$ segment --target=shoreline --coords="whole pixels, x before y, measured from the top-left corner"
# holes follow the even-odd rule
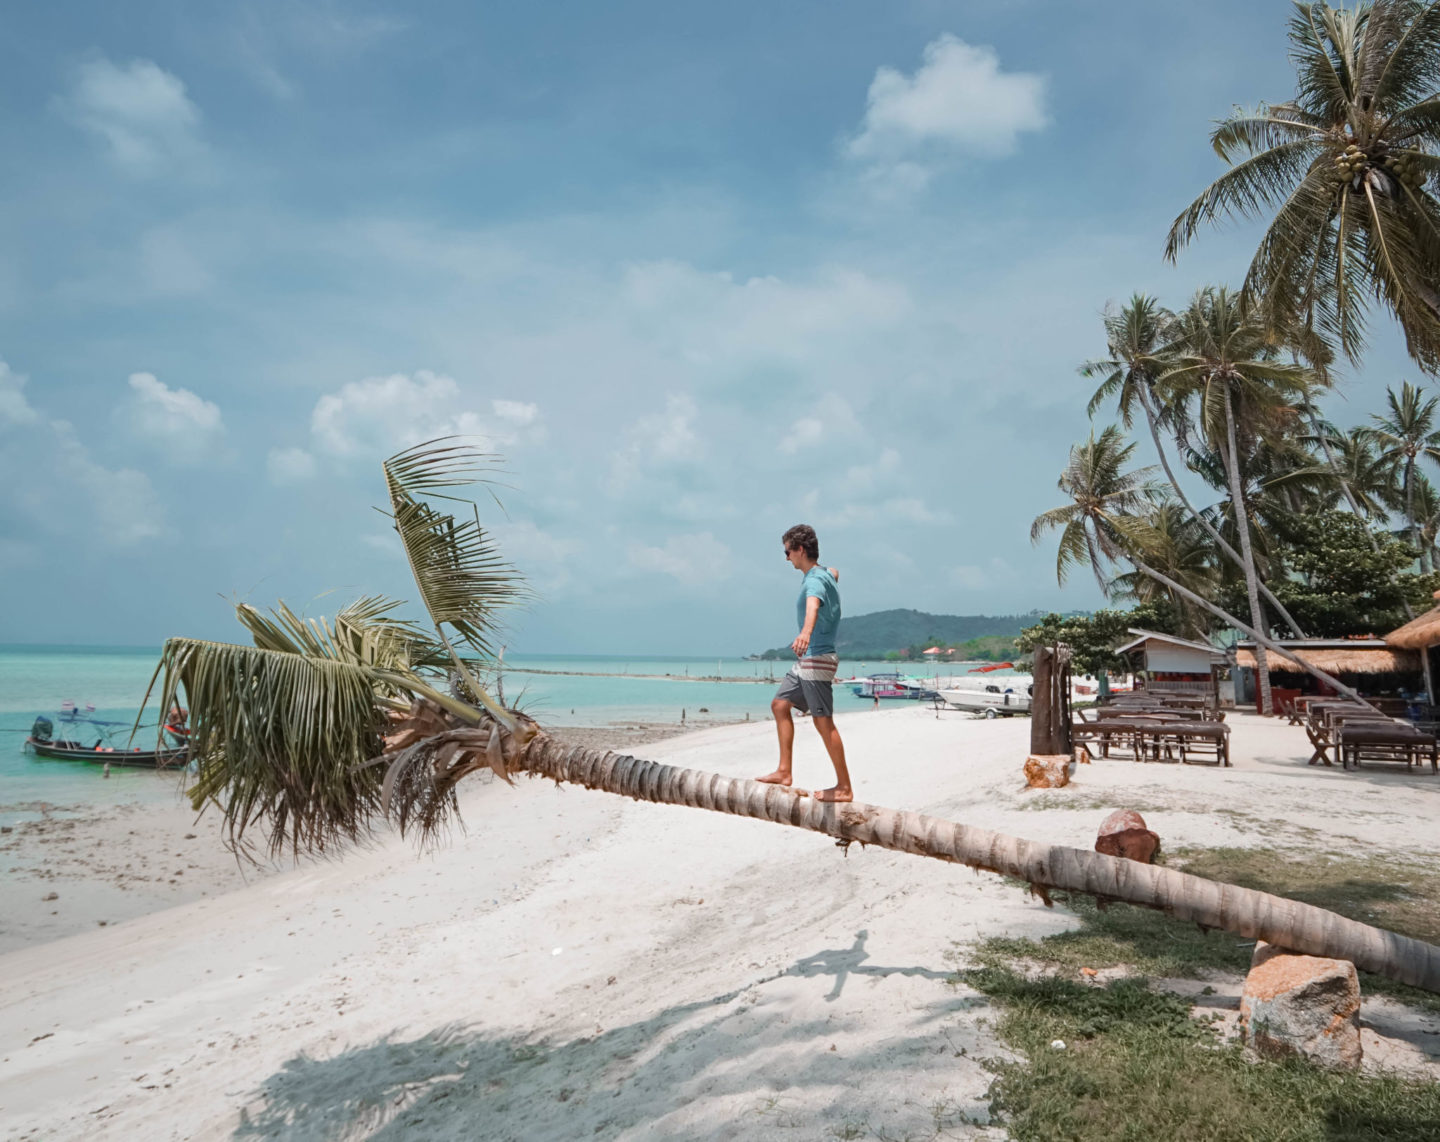
[[[309,857],[297,864],[285,858],[238,859],[221,843],[218,814],[210,806],[198,815],[178,789],[171,797],[128,798],[109,804],[66,804],[40,801],[10,807],[39,813],[39,817],[0,826],[0,954],[34,947],[248,887],[264,879],[318,863]],[[707,721],[686,724],[637,721],[597,726],[554,727],[546,732],[566,744],[626,751],[742,721]]]

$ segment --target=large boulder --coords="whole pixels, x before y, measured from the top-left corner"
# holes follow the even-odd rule
[[[1029,788],[1060,788],[1068,785],[1070,780],[1069,769],[1072,758],[1068,755],[1030,755],[1024,764],[1024,773]]]
[[[1261,1055],[1276,1058],[1299,1054],[1323,1066],[1340,1069],[1356,1069],[1363,1059],[1359,1031],[1360,992],[1356,967],[1349,961],[1294,954],[1259,941],[1255,950],[1240,1004],[1240,1028],[1243,1039]]]
[[[1101,824],[1094,849],[1103,854],[1121,857],[1143,863],[1152,863],[1160,844],[1159,836],[1148,829],[1142,816],[1134,810],[1116,810],[1108,815]]]

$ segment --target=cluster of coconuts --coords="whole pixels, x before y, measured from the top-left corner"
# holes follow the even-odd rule
[[[1406,154],[1392,155],[1382,142],[1371,153],[1361,149],[1357,144],[1351,143],[1334,158],[1335,173],[1339,181],[1354,180],[1354,185],[1358,188],[1368,169],[1377,176],[1371,180],[1378,189],[1389,191],[1384,175],[1378,175],[1381,170],[1412,190],[1418,189],[1425,180],[1425,174],[1419,168],[1412,156]]]

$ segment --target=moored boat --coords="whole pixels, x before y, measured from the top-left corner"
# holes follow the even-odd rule
[[[936,697],[936,691],[915,680],[905,678],[898,672],[878,672],[851,685],[852,691],[857,697],[874,699],[929,700]]]
[[[157,768],[168,768],[184,765],[188,757],[188,748],[185,744],[145,749],[113,744],[122,729],[131,728],[131,723],[96,719],[91,712],[78,710],[68,701],[58,716],[60,735],[56,734],[54,721],[44,716],[37,717],[24,743],[24,748],[39,757],[57,760],[75,760],[114,766]],[[182,719],[172,719],[166,730],[172,738],[183,739],[186,733]]]
[[[1032,685],[1028,680],[1019,678],[1009,678],[967,687],[958,685],[941,689],[938,695],[951,707],[992,718],[1030,712],[1032,700],[1031,693]]]

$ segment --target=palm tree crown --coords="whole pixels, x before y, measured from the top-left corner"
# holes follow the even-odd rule
[[[1293,100],[1239,112],[1218,123],[1211,145],[1232,168],[1204,190],[1173,224],[1165,251],[1172,261],[1205,222],[1274,213],[1246,276],[1244,294],[1262,299],[1273,326],[1303,329],[1318,356],[1322,337],[1333,338],[1353,361],[1363,347],[1368,298],[1379,297],[1400,322],[1412,357],[1428,372],[1440,371],[1440,205],[1430,193],[1440,169],[1440,4],[1406,0],[1375,0],[1352,9],[1336,9],[1322,3],[1297,3],[1288,28],[1298,85]]]
[[[1403,381],[1399,395],[1391,388],[1387,388],[1388,413],[1371,416],[1375,424],[1362,431],[1377,447],[1380,459],[1389,463],[1401,473],[1401,488],[1406,518],[1411,527],[1414,546],[1422,553],[1422,568],[1429,569],[1417,519],[1415,502],[1419,460],[1440,461],[1440,429],[1437,425],[1437,407],[1440,397],[1425,398],[1418,386]]]
[[[1108,585],[1104,571],[1108,564],[1122,555],[1127,541],[1133,541],[1144,523],[1138,518],[1157,493],[1150,481],[1153,467],[1127,473],[1125,469],[1137,446],[1126,442],[1118,427],[1112,425],[1071,448],[1069,461],[1057,485],[1073,502],[1040,514],[1033,522],[1030,535],[1033,543],[1050,530],[1061,527],[1056,579],[1063,585],[1072,566],[1090,565],[1104,591]]]

